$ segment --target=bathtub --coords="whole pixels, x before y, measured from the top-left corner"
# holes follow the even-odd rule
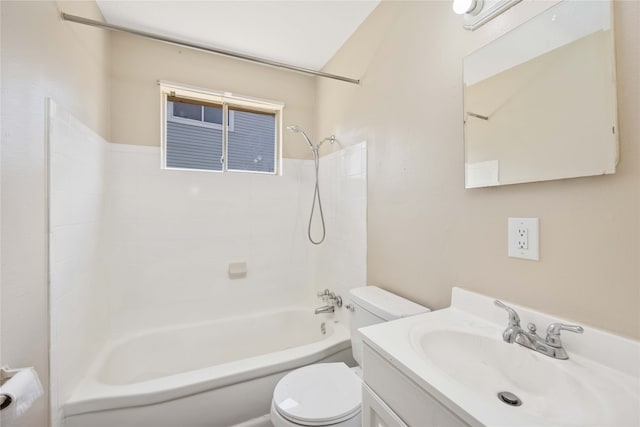
[[[278,380],[291,370],[311,363],[341,361],[352,364],[348,329],[342,324],[323,315],[315,316],[312,310],[294,308],[254,315],[172,327],[138,333],[110,343],[102,350],[63,408],[65,427],[130,426],[214,427],[236,425],[261,425],[269,411],[273,389]]]

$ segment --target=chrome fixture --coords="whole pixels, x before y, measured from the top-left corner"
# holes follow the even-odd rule
[[[332,313],[335,311],[335,307],[342,308],[342,298],[338,295],[333,292],[329,291],[329,289],[325,289],[324,291],[318,292],[317,296],[327,303],[326,305],[315,309],[315,314],[328,313]]]
[[[502,391],[497,394],[498,398],[503,402],[511,406],[520,406],[522,405],[522,401],[513,393],[506,391]]]
[[[294,133],[301,133],[307,142],[309,146],[313,151],[314,147],[314,146],[310,139],[306,133],[303,129],[296,125],[289,125],[286,129]]]
[[[317,315],[318,314],[334,313],[335,309],[335,307],[331,305],[326,305],[315,309],[314,313]]]
[[[330,142],[332,145],[336,140],[335,134],[321,140],[318,144],[314,145],[305,131],[300,127],[296,125],[289,125],[286,129],[294,133],[301,133],[307,142],[311,150],[315,151],[319,150],[324,142]]]
[[[463,28],[470,30],[474,30],[494,18],[521,1],[522,0],[454,0],[452,5],[454,13],[464,16]]]
[[[63,20],[113,31],[127,33],[173,45],[185,47],[206,52],[225,56],[269,66],[275,67],[310,75],[337,80],[354,84],[359,84],[360,80],[309,69],[254,56],[195,43],[148,32],[142,31],[127,27],[115,25],[82,17],[69,14],[62,12],[60,16]]]
[[[308,225],[308,238],[312,244],[317,245],[323,242],[326,234],[326,229],[320,196],[319,181],[319,150],[323,143],[328,141],[332,144],[336,141],[335,134],[325,138],[315,145],[311,141],[311,140],[303,129],[296,125],[289,125],[286,129],[292,132],[302,134],[302,135],[308,144],[313,153],[315,165],[315,186],[311,212],[310,213]],[[315,212],[316,200],[319,208],[322,230],[322,237],[318,240],[314,240],[311,234],[311,229],[314,212]]]
[[[583,333],[584,329],[580,326],[574,325],[567,325],[559,323],[553,323],[548,326],[545,339],[536,334],[537,329],[535,324],[529,323],[527,327],[528,331],[523,330],[520,326],[520,318],[515,310],[498,300],[494,300],[495,304],[507,311],[509,317],[507,327],[503,333],[503,340],[508,343],[516,343],[528,348],[536,351],[553,358],[564,360],[569,358],[562,344],[560,336],[560,331],[564,330],[576,333]]]

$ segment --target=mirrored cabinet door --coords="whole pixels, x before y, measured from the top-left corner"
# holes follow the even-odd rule
[[[465,183],[467,188],[491,186],[615,173],[618,158],[616,93],[612,5],[610,1],[571,1],[565,0],[466,57],[464,61],[464,97]]]

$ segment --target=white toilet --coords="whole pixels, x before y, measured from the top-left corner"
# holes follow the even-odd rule
[[[271,422],[277,427],[316,426],[349,427],[361,427],[361,390],[360,367],[350,368],[345,363],[325,363],[311,365],[292,371],[281,379],[275,387],[271,409]],[[349,290],[349,296],[351,301],[350,330],[353,356],[359,365],[362,361],[362,338],[357,328],[431,311],[425,307],[374,286],[367,286]]]

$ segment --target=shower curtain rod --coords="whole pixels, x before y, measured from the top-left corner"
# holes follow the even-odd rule
[[[123,32],[158,41],[174,45],[181,46],[206,52],[230,57],[260,64],[316,76],[326,78],[342,81],[354,84],[360,84],[359,80],[296,66],[240,53],[211,47],[200,44],[185,41],[147,32],[137,30],[130,28],[106,23],[90,19],[61,12],[61,18],[64,20],[81,24],[118,32]]]

